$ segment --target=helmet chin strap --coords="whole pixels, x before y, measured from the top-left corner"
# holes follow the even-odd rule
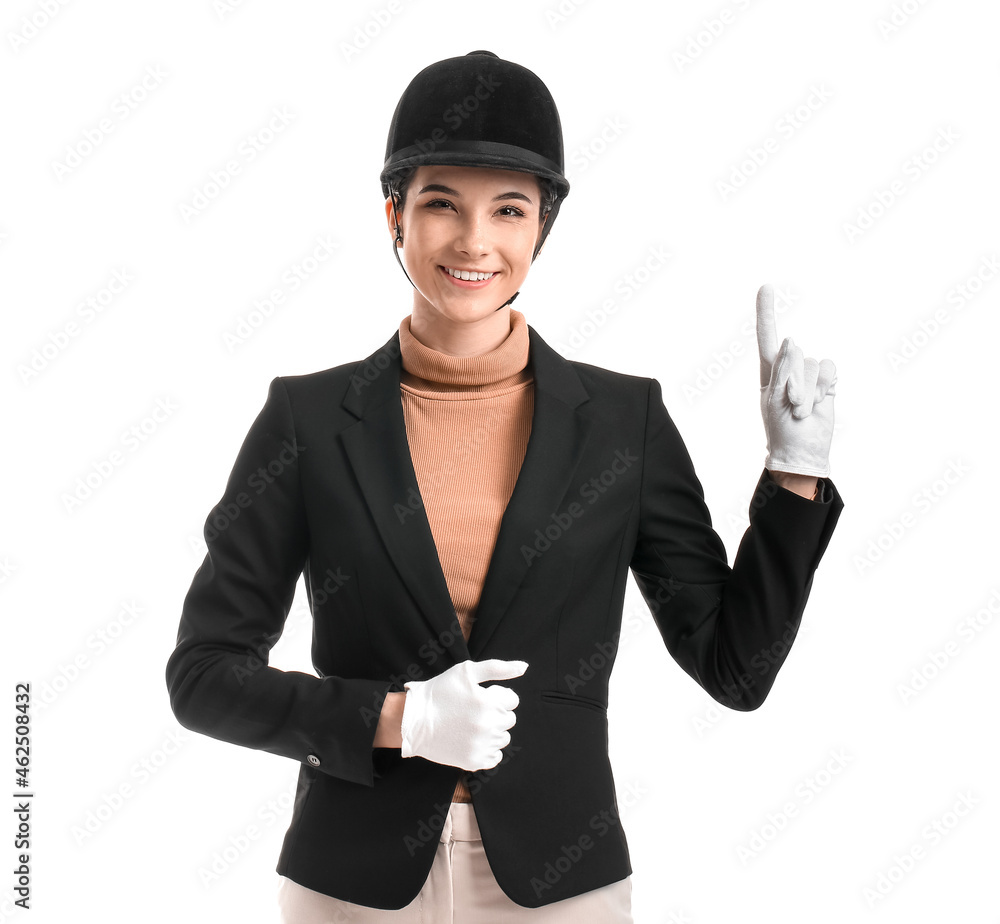
[[[396,234],[393,244],[393,251],[399,264],[411,285],[416,289],[403,264],[399,252],[403,245],[398,213],[397,206],[397,201],[394,190],[390,190],[390,196],[392,200],[395,230]],[[494,310],[498,311],[508,306],[516,299],[519,294],[519,289],[509,300]],[[537,249],[532,258],[532,263],[539,252]]]

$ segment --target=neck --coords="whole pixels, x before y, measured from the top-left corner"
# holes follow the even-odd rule
[[[411,316],[402,319],[399,328],[399,340],[402,360],[401,385],[429,392],[479,392],[518,387],[531,380],[529,367],[530,353],[530,340],[528,327],[524,316],[516,310],[511,310],[511,329],[503,341],[494,349],[462,356],[444,353],[426,345],[411,331]]]
[[[443,354],[459,357],[479,355],[495,349],[506,340],[511,331],[510,305],[498,310],[493,309],[485,316],[469,320],[446,316],[427,303],[415,299],[410,321],[410,331],[421,343]]]

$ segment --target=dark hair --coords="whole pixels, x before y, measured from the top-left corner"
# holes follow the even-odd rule
[[[401,167],[386,178],[391,191],[395,193],[399,210],[403,211],[408,188],[417,169],[417,165],[408,167]],[[552,208],[558,196],[556,185],[551,179],[536,174],[532,174],[539,182],[541,200],[539,214],[540,221]]]

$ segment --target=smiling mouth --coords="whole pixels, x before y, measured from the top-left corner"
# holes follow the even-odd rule
[[[440,267],[452,278],[464,281],[486,281],[492,278],[497,273],[493,272],[484,272],[454,269],[446,266]]]

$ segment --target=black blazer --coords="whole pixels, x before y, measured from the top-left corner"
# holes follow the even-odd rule
[[[400,909],[416,896],[427,877],[460,769],[372,746],[382,702],[409,679],[426,679],[465,659],[522,659],[530,665],[523,676],[505,682],[520,698],[510,742],[498,767],[470,774],[468,781],[488,860],[501,889],[519,905],[537,907],[621,880],[632,872],[607,749],[607,695],[630,568],[672,657],[717,701],[736,710],[755,710],[767,696],[783,658],[760,655],[776,641],[794,637],[818,566],[844,503],[830,480],[816,502],[779,487],[763,471],[751,502],[750,523],[731,569],[704,502],[702,488],[655,381],[561,358],[529,325],[529,360],[535,380],[534,417],[526,454],[502,522],[468,643],[463,637],[439,562],[409,454],[401,402],[399,332],[368,358],[308,375],[276,377],[239,453],[222,497],[206,521],[207,554],[184,600],[177,643],[165,669],[171,707],[182,727],[299,762],[298,792],[276,871],[313,890],[374,908]],[[312,657],[317,676],[267,667],[268,651],[279,638],[302,571],[314,622]]]

